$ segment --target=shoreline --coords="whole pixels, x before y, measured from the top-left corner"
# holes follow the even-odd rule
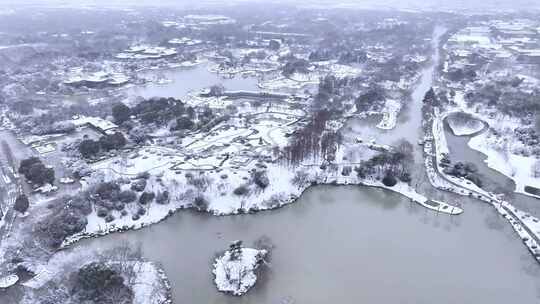
[[[227,213],[220,213],[215,210],[197,210],[197,208],[192,206],[180,205],[169,210],[166,215],[151,221],[141,222],[135,225],[127,226],[118,226],[111,224],[108,229],[105,229],[99,232],[79,233],[65,239],[58,251],[67,249],[79,241],[86,239],[104,236],[112,233],[134,231],[159,223],[178,212],[184,209],[192,209],[201,213],[205,213],[210,216],[230,216],[250,214],[261,212],[268,212],[296,202],[309,188],[320,186],[354,186],[373,187],[393,192],[408,198],[412,201],[429,210],[450,215],[458,215],[464,212],[462,208],[444,202],[436,201],[440,206],[437,207],[427,203],[429,199],[418,193],[410,186],[403,183],[399,183],[392,187],[385,186],[380,182],[374,180],[364,179],[359,179],[353,180],[347,177],[326,177],[323,182],[319,181],[314,181],[303,187],[297,187],[298,196],[291,192],[286,199],[280,200],[279,204],[272,206],[261,206],[257,209],[250,208]]]
[[[461,178],[453,178],[446,175],[439,168],[440,161],[445,153],[448,153],[448,149],[446,139],[443,128],[443,122],[446,113],[439,113],[438,108],[434,108],[433,117],[431,130],[433,138],[435,151],[433,156],[437,162],[433,165],[434,173],[441,177],[447,185],[443,186],[437,183],[437,181],[430,178],[430,181],[434,187],[461,195],[477,198],[481,201],[491,204],[499,214],[505,218],[511,225],[531,254],[532,254],[536,261],[540,263],[540,220],[516,208],[508,202],[501,199],[493,193],[484,190],[470,182],[468,183]]]

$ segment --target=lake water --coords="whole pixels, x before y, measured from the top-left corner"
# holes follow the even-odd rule
[[[438,198],[450,202],[459,201],[466,211],[460,216],[438,214],[411,203],[399,195],[378,189],[356,186],[341,187],[319,186],[307,190],[295,203],[280,209],[256,214],[219,217],[188,211],[180,211],[161,223],[139,230],[82,241],[74,246],[86,246],[90,248],[111,248],[125,240],[140,245],[146,258],[162,263],[172,285],[175,303],[255,303],[259,304],[328,303],[536,303],[540,301],[540,268],[508,224],[493,208],[482,202],[444,192],[437,192]],[[272,252],[269,267],[265,268],[257,285],[243,297],[234,297],[219,293],[213,284],[212,262],[216,253],[226,248],[231,240],[242,239],[248,246],[262,236],[267,236],[275,246]],[[426,70],[409,106],[395,131],[380,131],[388,141],[405,137],[415,144],[419,136],[421,119],[419,110],[424,93],[431,85],[433,67]],[[176,94],[182,95],[195,86],[175,82],[166,95]],[[143,94],[158,95],[157,91],[147,91]],[[214,85],[213,80],[199,86]]]
[[[167,84],[148,83],[144,85],[140,85],[128,88],[125,92],[130,96],[141,96],[145,98],[158,97],[172,97],[179,98],[184,96],[189,93],[218,84],[222,85],[228,90],[258,90],[258,81],[256,77],[243,77],[238,75],[233,78],[225,78],[221,75],[216,73],[210,72],[207,64],[203,63],[193,67],[183,68],[177,68],[165,70],[148,70],[141,74],[151,77],[158,75],[162,76],[173,81]]]
[[[218,217],[188,211],[178,213],[163,222],[144,229],[84,241],[77,245],[92,248],[109,248],[124,240],[140,244],[145,257],[162,263],[172,284],[175,303],[256,303],[261,304],[292,303],[511,303],[537,303],[540,299],[540,269],[508,225],[489,205],[467,199],[462,199],[466,211],[461,216],[449,216],[435,213],[412,203],[398,195],[374,188],[320,186],[309,190],[294,204],[277,210],[250,215]],[[230,241],[240,239],[249,245],[262,236],[267,236],[275,246],[271,254],[270,265],[263,273],[257,285],[242,298],[230,296],[218,292],[212,281],[211,264],[215,253],[227,247]]]

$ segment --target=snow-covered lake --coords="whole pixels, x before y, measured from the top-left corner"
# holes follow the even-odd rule
[[[265,304],[288,303],[490,303],[535,303],[539,300],[540,270],[535,260],[531,258],[512,229],[491,206],[466,198],[443,194],[446,201],[461,201],[466,212],[457,217],[438,214],[411,203],[399,195],[373,188],[320,186],[309,190],[295,203],[281,209],[249,215],[219,217],[182,210],[163,222],[141,230],[86,240],[75,246],[101,247],[114,246],[123,240],[128,240],[142,245],[143,254],[150,259],[162,263],[173,286],[173,295],[177,303],[250,303]],[[268,236],[275,246],[271,254],[270,267],[263,272],[254,288],[241,298],[229,296],[218,292],[213,282],[212,265],[215,253],[227,247],[230,241],[240,239],[248,246],[262,236]]]

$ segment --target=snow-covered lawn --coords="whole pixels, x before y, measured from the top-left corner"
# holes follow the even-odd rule
[[[400,111],[402,106],[400,102],[396,100],[387,99],[384,107],[382,111],[383,117],[379,123],[377,124],[377,128],[388,130],[395,128],[397,121],[398,115]]]

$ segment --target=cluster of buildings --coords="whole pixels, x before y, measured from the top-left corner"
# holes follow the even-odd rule
[[[540,23],[532,20],[516,20],[510,21],[496,20],[488,21],[480,22],[472,26],[467,27],[454,34],[447,42],[447,46],[450,55],[459,58],[466,58],[474,54],[497,60],[507,60],[514,59],[521,64],[529,64],[540,65]]]

